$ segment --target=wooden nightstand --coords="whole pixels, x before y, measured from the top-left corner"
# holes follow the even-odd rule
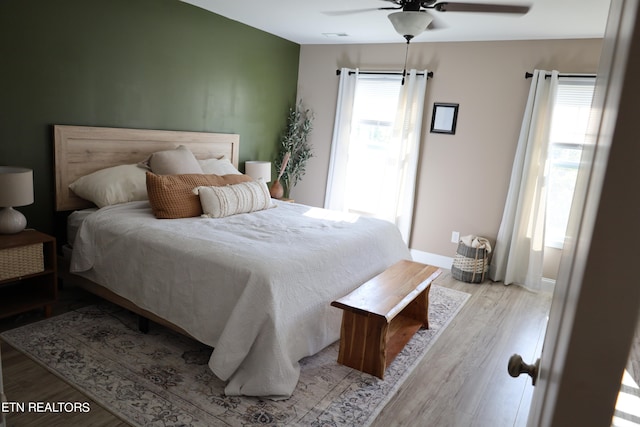
[[[43,307],[46,318],[52,314],[52,305],[57,299],[57,285],[56,242],[54,237],[34,230],[26,230],[16,234],[0,235],[0,318]]]

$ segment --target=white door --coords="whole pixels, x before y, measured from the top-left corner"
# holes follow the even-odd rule
[[[570,221],[568,248],[562,260],[552,304],[528,421],[528,427],[610,426],[616,400],[640,309],[640,250],[640,115],[640,25],[638,0],[612,0],[594,98],[597,128],[589,172],[582,177],[583,194],[574,201],[574,206],[582,206]]]

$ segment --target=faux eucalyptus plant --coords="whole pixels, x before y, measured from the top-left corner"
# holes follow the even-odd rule
[[[308,142],[308,138],[312,130],[313,112],[309,109],[304,108],[301,101],[294,107],[290,108],[287,120],[287,127],[281,139],[275,164],[275,169],[280,172],[279,175],[284,191],[284,197],[289,198],[291,189],[299,182],[306,171],[306,165],[309,159],[313,156],[312,147]]]

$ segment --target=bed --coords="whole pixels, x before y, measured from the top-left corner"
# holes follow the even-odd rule
[[[71,191],[68,185],[80,178],[101,170],[142,161],[153,152],[185,146],[199,159],[226,158],[237,168],[239,135],[66,126],[55,126],[56,211],[72,211],[69,217],[74,229],[65,274],[90,291],[154,321],[188,335],[214,348],[208,364],[213,373],[226,382],[225,394],[263,396],[278,399],[289,397],[297,384],[301,359],[318,352],[339,338],[341,312],[329,304],[401,259],[410,259],[409,251],[396,226],[385,221],[335,212],[294,203],[275,201],[268,208],[219,218],[192,217],[173,219],[157,219],[148,200],[135,200],[97,208]]]

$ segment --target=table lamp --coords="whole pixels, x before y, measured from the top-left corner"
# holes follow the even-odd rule
[[[13,209],[13,207],[20,206],[25,206],[34,203],[33,180],[33,170],[19,167],[0,166],[0,209],[0,234],[13,234],[22,231],[26,226],[26,218],[22,213]]]
[[[245,161],[245,174],[248,175],[257,181],[258,179],[262,178],[265,183],[271,182],[271,162],[265,161]]]

